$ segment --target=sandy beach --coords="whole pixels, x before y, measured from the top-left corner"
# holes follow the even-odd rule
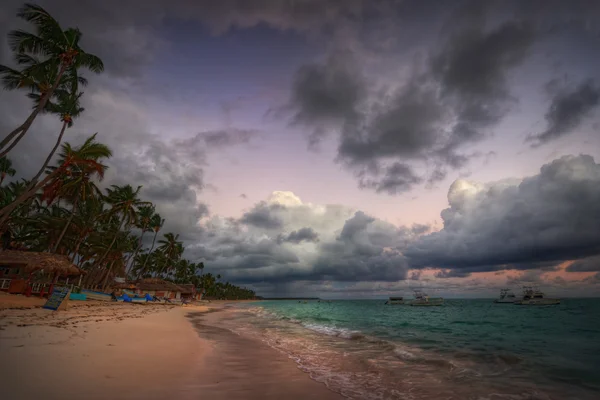
[[[219,327],[219,318],[226,318],[224,303],[188,307],[115,303],[71,302],[68,310],[57,312],[41,309],[39,300],[3,295],[0,301],[0,331],[0,382],[5,398],[14,399],[42,398],[47,399],[73,399],[81,397],[88,399],[163,399],[168,396],[183,399],[301,399],[305,398],[336,399],[342,398],[298,369],[293,361],[259,341],[243,337]]]

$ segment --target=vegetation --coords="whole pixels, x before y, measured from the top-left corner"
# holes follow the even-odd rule
[[[180,284],[191,283],[205,291],[206,296],[215,298],[242,299],[255,298],[253,291],[220,281],[221,275],[203,274],[204,264],[191,262],[183,257],[185,249],[179,235],[171,232],[160,234],[165,221],[156,211],[155,206],[141,198],[143,188],[126,185],[102,189],[99,185],[108,167],[104,164],[112,155],[111,149],[97,140],[96,133],[76,148],[63,140],[66,129],[72,126],[74,119],[85,111],[80,103],[83,95],[78,88],[88,83],[78,72],[84,67],[96,73],[103,72],[103,61],[79,48],[81,32],[73,27],[63,30],[55,19],[39,6],[27,4],[19,11],[19,16],[34,25],[36,32],[14,31],[8,35],[19,70],[0,65],[0,77],[6,90],[27,90],[27,96],[33,100],[33,111],[24,123],[8,134],[0,143],[0,231],[12,247],[66,255],[73,263],[87,271],[83,283],[83,287],[107,289],[115,276],[127,277],[131,280],[148,277],[158,277]],[[56,143],[36,174],[29,180],[10,181],[17,174],[7,155],[27,132],[39,113],[50,113],[58,116],[61,124]],[[147,246],[150,237],[145,234],[152,234],[151,246]],[[58,156],[53,164],[56,152],[60,149]]]

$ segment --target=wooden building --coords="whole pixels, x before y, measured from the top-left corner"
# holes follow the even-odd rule
[[[86,272],[72,264],[66,256],[42,252],[35,252],[11,250],[2,250],[0,253],[0,290],[11,293],[28,295],[33,294],[43,295],[51,292],[53,285],[60,280],[64,281],[68,283],[69,279],[75,279]]]

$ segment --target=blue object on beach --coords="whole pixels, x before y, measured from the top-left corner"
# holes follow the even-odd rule
[[[87,296],[85,294],[81,293],[71,293],[69,297],[70,300],[86,301],[87,300]]]
[[[147,292],[145,295],[146,296],[144,296],[147,301],[153,301],[152,295],[151,297]]]
[[[130,298],[127,294],[122,294],[124,295],[120,297],[122,297],[124,302],[132,302],[131,296]]]

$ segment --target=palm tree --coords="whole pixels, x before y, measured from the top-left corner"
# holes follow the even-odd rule
[[[32,187],[28,186],[26,191],[19,196],[10,204],[0,209],[0,228],[2,227],[12,212],[27,200],[33,197],[39,189],[44,189],[44,198],[49,199],[56,196],[64,182],[64,176],[72,175],[78,171],[84,169],[89,169],[94,170],[101,176],[106,167],[99,163],[98,159],[104,157],[108,157],[112,154],[109,148],[105,145],[95,141],[95,134],[92,137],[88,138],[84,144],[77,149],[73,149],[69,143],[64,143],[64,157],[62,158],[58,167],[52,168],[50,173],[40,182]]]
[[[164,239],[159,240],[160,245],[158,250],[165,255],[165,262],[161,272],[168,274],[173,270],[175,266],[174,263],[178,261],[181,256],[183,252],[183,247],[182,242],[178,242],[179,234],[176,235],[172,233],[168,233],[164,234]]]
[[[22,30],[11,31],[8,36],[11,49],[17,56],[17,62],[23,62],[25,57],[40,56],[45,58],[32,70],[25,70],[25,74],[37,73],[41,69],[57,71],[56,76],[50,87],[43,91],[38,105],[24,123],[8,134],[0,143],[0,149],[4,149],[11,141],[19,142],[32,124],[36,117],[44,108],[59,85],[64,74],[70,69],[77,70],[84,67],[96,73],[102,72],[104,68],[102,61],[96,56],[85,52],[79,45],[82,34],[77,28],[69,28],[64,31],[56,20],[45,10],[39,6],[31,4],[26,4],[18,11],[17,16],[33,24],[36,29],[36,34]],[[5,70],[0,70],[3,75]]]
[[[160,230],[164,224],[164,221],[159,214],[154,214],[151,218],[150,225],[149,225],[154,232],[154,235],[152,245],[149,252],[151,255],[154,248],[157,235]],[[144,261],[142,268],[140,269],[141,273],[142,274],[146,272],[146,267],[149,260],[147,257]]]
[[[111,189],[107,189],[107,194],[105,197],[111,208],[108,213],[108,216],[120,216],[120,221],[112,240],[105,253],[97,260],[96,264],[99,265],[103,262],[108,254],[111,250],[123,226],[133,226],[137,221],[137,211],[139,207],[150,205],[149,202],[139,200],[138,196],[141,186],[134,190],[131,185],[120,186],[112,185]],[[107,273],[104,285],[106,287]]]
[[[44,111],[59,115],[60,119],[63,124],[55,145],[46,159],[44,163],[36,175],[31,179],[34,184],[45,170],[62,141],[63,136],[67,127],[73,127],[73,119],[78,117],[84,110],[79,102],[84,92],[71,92],[64,90],[57,90],[56,92],[58,100],[56,103],[49,101]]]
[[[4,156],[0,158],[0,185],[2,184],[7,175],[11,177],[12,177],[16,174],[16,170],[12,167],[12,161],[6,157]]]
[[[72,220],[76,213],[80,202],[99,201],[103,194],[92,179],[95,178],[99,181],[103,179],[105,171],[107,167],[98,161],[104,158],[109,158],[112,154],[111,150],[105,145],[95,142],[95,134],[83,143],[78,149],[74,149],[67,143],[63,145],[63,149],[59,157],[59,163],[63,163],[68,158],[70,153],[77,153],[81,157],[94,160],[95,162],[92,167],[83,164],[81,168],[75,168],[61,181],[61,185],[56,191],[56,195],[67,199],[72,205],[71,215],[60,235],[53,250],[55,252],[60,244]]]
[[[144,234],[149,230],[151,221],[153,216],[155,212],[155,209],[153,205],[149,206],[144,206],[139,208],[138,215],[138,227],[142,232],[140,237],[139,242],[134,252],[130,258],[133,260],[131,264],[132,269],[135,262],[136,257],[143,244]]]

